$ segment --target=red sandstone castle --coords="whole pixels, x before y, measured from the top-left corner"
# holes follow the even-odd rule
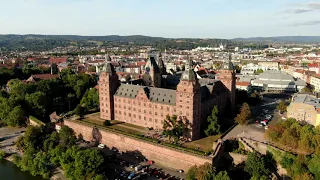
[[[144,69],[143,76],[139,81],[136,81],[131,84],[122,84],[119,80],[114,68],[110,62],[106,62],[102,70],[99,80],[100,114],[101,118],[107,120],[117,120],[145,127],[151,127],[155,129],[162,129],[164,120],[167,115],[176,115],[184,119],[188,120],[191,124],[190,136],[192,140],[200,139],[200,126],[206,120],[207,116],[216,104],[220,112],[224,111],[228,104],[230,108],[225,111],[229,111],[235,106],[235,73],[230,57],[228,62],[224,63],[223,68],[219,71],[218,80],[208,79],[198,79],[195,73],[192,69],[192,62],[190,62],[186,69],[181,75],[181,77],[177,76],[165,75],[165,68],[161,57],[156,58],[150,57]]]

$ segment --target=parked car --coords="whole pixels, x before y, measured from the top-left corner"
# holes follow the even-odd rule
[[[266,131],[268,128],[268,126],[265,126]]]
[[[183,173],[185,171],[181,169],[178,170],[179,173]]]
[[[135,175],[135,173],[133,172],[129,174],[131,175],[128,176],[128,179],[133,179]]]
[[[135,171],[139,171],[144,167],[142,165],[138,165],[135,167]]]
[[[99,143],[98,148],[102,149],[106,148],[106,145],[102,144],[100,144]]]
[[[154,162],[153,160],[149,160],[148,159],[147,164],[151,165],[155,163]]]

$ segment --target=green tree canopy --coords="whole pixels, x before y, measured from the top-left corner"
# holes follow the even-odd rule
[[[207,118],[208,125],[209,124],[206,130],[205,129],[205,133],[208,137],[209,136],[215,135],[220,133],[220,126],[218,122],[218,110],[217,106],[214,106],[213,110],[212,108],[211,116],[210,114]]]
[[[164,119],[163,128],[163,134],[169,137],[171,139],[172,137],[175,143],[184,135],[187,134],[189,130],[188,128],[188,124],[187,124],[180,118],[179,120],[178,117],[175,115],[171,116],[167,115],[165,121]]]
[[[75,145],[76,139],[77,139],[75,134],[73,130],[74,129],[72,129],[67,126],[62,126],[62,127],[59,132],[60,143],[64,146],[70,147],[71,146]]]
[[[235,119],[236,122],[242,125],[247,125],[248,123],[248,121],[251,116],[251,111],[249,105],[247,103],[243,103],[242,108],[241,106],[240,112]]]

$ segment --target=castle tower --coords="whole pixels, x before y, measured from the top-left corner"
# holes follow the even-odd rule
[[[166,74],[166,70],[163,60],[161,53],[162,52],[159,52],[157,60],[157,64],[158,64],[161,75]]]
[[[177,116],[187,120],[191,124],[190,139],[191,140],[195,140],[200,138],[201,113],[201,96],[200,85],[197,78],[195,73],[192,69],[192,67],[190,67],[192,63],[190,61],[188,65],[189,66],[188,70],[187,70],[183,72],[181,77],[180,82],[177,87],[176,94],[176,100]]]
[[[113,96],[118,88],[120,84],[118,78],[118,76],[115,71],[113,66],[110,61],[107,61],[106,62],[102,69],[101,73],[99,77],[99,90],[100,110],[100,118],[102,119],[109,120],[113,120],[114,118],[114,98]],[[107,58],[107,60],[110,60],[110,58]]]
[[[231,61],[232,57],[231,58],[231,54],[229,54],[229,60],[224,63],[222,68],[219,72],[219,76],[218,76],[220,81],[224,84],[229,91],[230,95],[229,94],[231,105],[232,110],[234,110],[235,106],[235,100],[236,84],[236,80],[235,73],[234,69],[233,64]]]
[[[145,69],[143,71],[143,80],[145,85],[148,86],[156,87],[160,88],[161,86],[161,74],[160,69],[154,57],[150,57],[145,66]]]

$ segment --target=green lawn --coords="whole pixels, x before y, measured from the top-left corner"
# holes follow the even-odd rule
[[[194,141],[190,142],[184,143],[182,146],[194,149],[200,148],[199,149],[206,152],[207,151],[212,151],[213,143],[218,140],[221,136],[222,135],[214,135],[216,136],[211,136]]]
[[[133,134],[142,134],[141,132],[130,128],[126,128],[122,126],[121,126],[117,123],[113,124],[113,123],[112,124],[111,126],[105,126],[103,125],[103,121],[96,120],[92,119],[89,117],[86,118],[81,120],[82,121],[83,121],[101,126],[105,128],[113,129],[117,130],[122,131]],[[113,121],[111,121],[112,123]]]

